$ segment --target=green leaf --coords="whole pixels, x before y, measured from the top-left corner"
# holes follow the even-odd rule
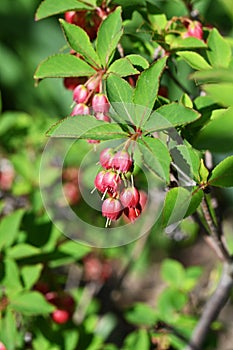
[[[128,83],[123,79],[116,75],[112,74],[110,74],[107,79],[106,81],[106,85],[108,98],[110,102],[121,102],[122,104],[127,103],[132,103],[133,89],[129,83]]]
[[[226,158],[215,167],[211,173],[211,175],[209,179],[208,178],[208,183],[213,186],[222,187],[232,187],[233,185],[233,156],[230,156]]]
[[[180,187],[173,188],[167,193],[162,214],[162,221],[163,227],[168,227],[179,222],[196,211],[200,204],[203,197],[203,191],[200,190],[192,193],[185,188]]]
[[[88,63],[97,68],[101,67],[100,66],[100,60],[97,54],[94,49],[89,37],[86,32],[80,27],[79,26],[68,23],[64,20],[60,19],[60,22],[62,26],[67,40],[71,48],[78,53],[81,54]]]
[[[19,259],[24,258],[36,255],[42,252],[41,251],[39,248],[33,246],[26,243],[21,243],[16,245],[15,246],[8,249],[6,253],[8,257],[15,259]]]
[[[174,313],[181,310],[186,304],[188,302],[188,298],[187,295],[183,294],[179,289],[173,288],[172,289],[171,287],[166,289],[159,295],[157,305],[157,310],[159,314],[159,318],[162,320],[169,322],[170,325],[174,319]]]
[[[204,71],[196,72],[191,75],[191,78],[195,79],[195,81],[209,83],[226,82],[233,83],[233,71],[229,69],[223,68],[217,68],[219,69],[215,69]]]
[[[133,89],[125,80],[113,74],[110,74],[107,79],[106,84],[107,95],[109,100],[111,103],[113,108],[116,112],[118,115],[118,119],[122,122],[129,121],[133,122],[132,117],[132,111],[133,105],[132,101]]]
[[[158,92],[160,80],[161,76],[166,65],[167,57],[158,60],[154,63],[147,69],[142,72],[137,81],[136,87],[134,91],[133,98],[133,102],[138,105],[145,106],[147,109],[142,120],[142,126],[148,118],[156,100],[158,96]]]
[[[56,14],[65,12],[70,10],[93,9],[93,6],[95,6],[96,1],[91,0],[83,2],[84,1],[72,0],[65,0],[67,1],[61,0],[55,0],[57,1],[51,0],[45,0],[40,3],[40,4],[36,12],[35,20],[39,20]]]
[[[79,337],[79,332],[76,331],[78,330],[74,327],[73,329],[69,329],[63,330],[64,342],[64,348],[67,350],[73,350],[77,349],[77,345]]]
[[[4,261],[4,271],[5,273],[3,281],[3,285],[5,286],[6,290],[6,294],[8,295],[12,294],[16,294],[22,290],[22,286],[21,284],[19,270],[17,265],[14,260],[10,259],[7,256]]]
[[[74,257],[78,260],[82,258],[88,253],[90,252],[90,247],[88,247],[84,245],[79,244],[76,242],[72,241],[68,241],[64,243],[60,245],[59,244],[58,251],[68,255],[70,255]]]
[[[224,6],[227,12],[227,14],[231,16],[231,17],[233,21],[233,12],[232,1],[230,0],[222,0],[221,4]]]
[[[138,145],[141,152],[144,160],[144,164],[150,171],[158,176],[163,180],[165,180],[169,184],[170,164],[171,159],[169,152],[167,148],[162,141],[156,138],[148,137],[143,137],[138,140]]]
[[[184,174],[188,177],[192,179],[195,178],[197,181],[199,178],[199,168],[200,158],[199,154],[196,150],[191,147],[184,144],[182,145],[178,145],[170,150],[170,152],[174,162]]]
[[[216,28],[214,28],[210,33],[208,37],[207,42],[209,50],[207,50],[207,55],[210,62],[213,67],[228,67],[230,63],[231,57],[231,48],[227,41],[222,37]]]
[[[157,317],[155,311],[151,307],[146,304],[141,303],[137,303],[131,310],[127,311],[126,315],[125,316],[128,322],[129,322],[138,326],[152,326],[156,323]]]
[[[183,50],[192,49],[203,48],[207,48],[207,45],[204,43],[205,42],[194,37],[190,37],[184,38],[169,34],[165,36],[165,39],[166,43],[170,45],[170,49],[173,50]]]
[[[149,336],[146,329],[139,329],[139,330],[132,332],[127,336],[124,342],[123,349],[121,350],[149,350],[150,348],[150,341]]]
[[[193,108],[193,103],[189,95],[185,93],[181,96],[181,97],[179,101],[179,104],[183,104],[184,106],[189,108]]]
[[[28,114],[24,112],[12,111],[5,111],[5,112],[1,114],[0,123],[0,135],[6,136],[5,135],[10,131],[15,130],[16,133],[22,130],[28,129],[31,125],[31,116]]]
[[[181,263],[178,262],[178,261],[171,259],[165,259],[162,264],[160,274],[161,272],[162,279],[170,285],[178,288],[182,288],[182,284],[185,278],[185,270]]]
[[[4,317],[1,319],[0,324],[0,340],[3,342],[6,347],[5,349],[10,350],[14,350],[15,348],[15,344],[17,343],[17,339],[18,333],[16,315],[9,309],[11,308],[7,308]]]
[[[148,17],[151,24],[152,29],[156,32],[160,33],[161,34],[166,27],[167,23],[167,19],[165,14],[149,14]]]
[[[21,222],[22,217],[25,211],[23,209],[19,209],[1,219],[0,228],[0,251],[4,248],[10,247],[17,237],[19,231],[19,227]]]
[[[195,52],[189,51],[180,51],[176,53],[176,54],[184,60],[194,69],[198,70],[202,70],[211,69],[211,67],[205,59],[199,54]]]
[[[195,287],[202,273],[202,268],[198,266],[193,266],[186,269],[186,275],[184,280],[182,284],[182,290],[189,292]]]
[[[125,138],[129,135],[121,129],[119,124],[113,123],[107,123],[103,121],[96,120],[96,118],[92,116],[86,115],[79,115],[77,116],[68,117],[60,121],[51,127],[47,132],[47,136],[54,137],[72,138],[79,139],[84,139],[107,140],[119,138]]]
[[[11,297],[10,302],[11,307],[16,311],[21,313],[25,315],[39,315],[48,314],[52,312],[56,308],[52,304],[48,303],[44,297],[41,293],[35,291],[31,292],[26,291]]]
[[[233,109],[232,107],[227,110],[219,110],[213,111],[210,121],[199,131],[189,140],[195,148],[202,150],[207,149],[213,152],[218,152],[222,153],[227,152],[232,152],[233,148]]]
[[[203,159],[201,159],[199,169],[200,181],[206,182],[209,175],[209,171],[205,165]]]
[[[83,60],[73,55],[67,54],[59,54],[57,55],[51,56],[41,62],[36,71],[33,79],[40,80],[46,78],[51,78],[72,77],[87,76],[91,76],[97,72]]]
[[[192,122],[199,118],[200,118],[200,114],[196,111],[190,108],[188,108],[180,104],[176,103],[172,103],[170,104],[164,105],[153,112],[144,127],[148,132],[152,132],[169,128],[187,124]]]
[[[142,56],[135,54],[129,54],[131,55],[127,55],[126,58],[131,62],[133,66],[137,66],[142,68],[145,69],[149,68],[149,64],[147,60]]]
[[[233,83],[217,83],[219,84],[214,84],[204,85],[203,88],[210,97],[215,101],[221,105],[224,106],[228,107],[229,106],[233,106],[233,98],[232,100],[233,92]]]
[[[106,18],[101,24],[99,28],[97,36],[96,47],[97,53],[99,57],[103,67],[107,67],[110,61],[111,61],[112,55],[117,46],[118,43],[123,33],[122,24],[121,13],[121,9],[119,6],[116,10],[106,17]]]
[[[22,268],[21,273],[25,288],[28,290],[32,288],[32,286],[36,283],[40,276],[41,272],[43,268],[43,264],[40,263],[40,264],[24,266]]]
[[[129,59],[126,57],[125,57],[114,61],[110,66],[107,72],[108,73],[114,73],[122,77],[128,76],[130,75],[139,74],[139,71],[135,68],[133,66]]]

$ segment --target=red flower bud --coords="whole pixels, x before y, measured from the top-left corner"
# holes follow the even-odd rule
[[[113,171],[107,171],[103,178],[103,185],[107,191],[111,194],[115,194],[117,191],[121,183],[121,180],[120,175]]]
[[[65,196],[67,200],[70,205],[76,205],[80,198],[80,195],[78,185],[72,182],[67,182],[63,184],[63,191]]]
[[[52,316],[52,318],[55,323],[62,324],[67,323],[68,319],[69,321],[70,316],[69,312],[65,310],[61,309],[56,309],[58,310],[53,311]]]
[[[76,11],[68,11],[66,12],[65,12],[64,16],[66,21],[69,23],[75,23],[73,22],[76,15]]]
[[[105,170],[101,171],[97,174],[97,175],[94,181],[94,186],[95,184],[96,189],[103,193],[104,193],[106,188],[103,183],[103,177],[105,176],[106,172]]]
[[[73,92],[73,100],[77,103],[84,103],[88,96],[88,89],[83,85],[80,85],[76,86],[76,87]]]
[[[190,37],[194,37],[201,40],[203,39],[203,33],[202,24],[200,22],[196,21],[193,21],[188,24],[187,30],[183,35],[184,38]]]
[[[129,220],[133,223],[140,215],[142,210],[140,204],[139,204],[135,207],[128,207],[124,209],[124,213]]]
[[[86,17],[87,11],[83,10],[84,11],[67,11],[64,16],[66,21],[69,23],[77,25],[84,29],[86,25]]]
[[[95,90],[98,94],[100,87],[100,80],[98,76],[95,76],[93,77],[88,81],[87,86],[86,84],[88,90],[91,91]]]
[[[0,350],[7,350],[7,349],[4,344],[0,341]]]
[[[124,188],[120,195],[120,200],[123,206],[126,207],[134,207],[134,208],[138,205],[140,197],[138,190],[134,187],[127,187],[129,188]]]
[[[71,111],[71,116],[80,115],[86,115],[90,114],[90,111],[88,106],[83,103],[78,103],[74,108],[72,112]]]
[[[12,165],[8,159],[3,158],[0,163],[0,190],[6,191],[11,189],[15,176],[15,171]]]
[[[92,105],[94,112],[97,112],[108,113],[110,106],[107,98],[106,95],[102,94],[103,93],[99,93],[94,95],[92,101]]]
[[[130,155],[127,151],[121,150],[123,151],[118,151],[114,156],[112,162],[112,166],[114,169],[124,173],[130,171],[132,167],[133,163],[133,161]]]
[[[116,220],[121,216],[122,212],[122,208],[121,204],[119,200],[114,198],[109,198],[105,199],[102,205],[102,215],[110,220]]]
[[[66,77],[65,79],[64,77],[63,83],[66,89],[73,90],[74,90],[76,86],[85,82],[86,78],[84,77]]]
[[[109,116],[101,112],[97,112],[95,115],[97,120],[101,120],[107,122],[111,122],[111,120]]]
[[[109,169],[113,166],[111,165],[114,154],[114,152],[112,148],[107,148],[103,150],[100,154],[100,163],[105,169]]]

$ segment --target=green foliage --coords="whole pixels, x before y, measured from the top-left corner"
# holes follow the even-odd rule
[[[200,205],[209,190],[207,214],[218,232],[220,250],[227,231],[226,250],[231,252],[232,195],[228,188],[233,186],[233,121],[232,109],[233,77],[231,3],[227,0],[222,1],[222,6],[211,6],[211,0],[185,1],[119,0],[103,2],[99,0],[43,0],[35,13],[36,21],[55,15],[56,19],[47,19],[38,23],[31,21],[38,1],[19,0],[12,6],[8,0],[2,0],[0,11],[2,30],[0,37],[1,72],[0,161],[0,339],[9,350],[32,348],[36,350],[148,350],[154,348],[184,350],[198,320],[198,311],[212,291],[205,286],[212,286],[219,275],[215,270],[210,276],[210,283],[198,284],[206,266],[191,265],[194,256],[190,244],[201,244],[196,241],[197,234],[202,234],[199,225],[207,227],[206,214]],[[128,182],[147,193],[146,206],[134,223],[126,224],[125,214],[108,229],[104,229],[104,221],[101,216],[102,194],[92,191],[94,177],[100,167],[97,157],[106,144],[116,150],[128,150],[136,164],[122,178],[122,187]],[[100,92],[106,95],[110,104],[109,112],[103,113],[111,117],[111,123],[97,119],[97,112],[90,109],[90,115],[68,116],[72,107],[72,86],[65,90],[67,81],[48,80],[44,78],[75,78],[74,84],[89,84],[94,77]],[[189,6],[199,14],[197,21],[214,24],[217,28],[203,27],[203,38],[185,37],[189,20],[194,24],[189,12]],[[61,324],[55,322],[51,313],[58,308],[68,310],[71,306],[67,323]],[[63,20],[65,11],[79,11],[79,20],[86,19],[80,27]],[[222,219],[217,217],[210,198],[212,186],[220,199]],[[41,158],[47,134],[53,146],[45,169]],[[110,242],[122,234],[123,243],[120,247],[99,249],[98,242]],[[78,140],[62,160],[61,139]],[[50,213],[39,188],[44,184],[49,204],[58,211]],[[76,202],[70,203],[64,187],[76,189]],[[10,185],[4,182],[5,170],[14,169]],[[65,218],[64,232],[60,232],[56,225],[61,218]],[[212,346],[212,333],[202,348],[206,350]],[[91,106],[95,92],[90,89],[87,103]],[[36,83],[46,80],[35,90],[32,81],[33,71]],[[214,165],[209,169],[208,155],[212,152]],[[214,324],[211,331],[215,338],[220,329]],[[60,184],[61,190],[57,199],[53,191]],[[94,153],[87,140],[96,141]],[[97,247],[86,246],[86,241],[97,242]],[[73,227],[74,236],[68,236],[69,224]],[[87,170],[84,163],[90,156],[91,162]],[[212,230],[208,230],[207,242],[212,239]],[[63,303],[67,295],[73,306]],[[88,223],[89,229],[83,233],[83,224]],[[88,34],[89,25],[94,31],[94,35]],[[73,217],[79,217],[80,221],[72,223]],[[124,246],[126,237],[131,243]],[[191,297],[195,287],[195,298]]]
[[[56,78],[67,77],[86,76],[90,76],[94,74],[95,70],[88,64],[86,62],[75,56],[67,54],[59,54],[50,57],[44,60],[38,67],[35,73],[34,78],[37,80],[39,80],[50,77]]]
[[[83,56],[86,61],[87,62],[91,65],[98,68],[100,65],[100,61],[98,56],[91,43],[88,35],[87,34],[81,27],[67,23],[66,21],[61,19],[60,22],[64,31],[67,40],[71,48],[78,53]]]
[[[139,78],[138,78],[136,87],[134,91],[133,98],[133,102],[136,104],[144,106],[148,109],[152,109],[157,98],[158,91],[160,78],[162,74],[162,73],[165,68],[167,57],[166,57],[157,61],[153,64],[147,69],[143,71]],[[145,115],[144,120],[146,120],[147,119]]]
[[[212,171],[210,176],[208,180],[210,184],[214,186],[225,187],[232,187],[233,185],[233,179],[232,175],[233,171],[233,156],[231,156],[226,158],[215,167]]]
[[[121,8],[119,7],[103,21],[98,31],[96,46],[96,50],[101,62],[103,67],[107,67],[113,57],[114,50],[115,50],[120,39],[123,33],[121,15]],[[111,30],[108,29],[111,28]]]
[[[116,124],[106,124],[105,122],[96,120],[93,116],[82,116],[78,115],[80,116],[75,116],[66,118],[57,123],[48,130],[47,135],[49,136],[58,138],[59,137],[87,139],[106,140],[126,137],[127,135],[122,129],[120,125]]]
[[[51,312],[56,308],[49,303],[48,303],[40,293],[36,292],[26,292],[25,290],[25,292],[17,294],[10,299],[11,305],[12,308],[16,311],[26,315],[38,315],[51,313]]]
[[[167,182],[169,182],[170,157],[169,153],[166,147],[163,142],[162,143],[159,139],[148,137],[143,137],[139,142],[139,148],[142,154],[145,166],[153,173],[157,175],[162,179]]]
[[[54,1],[50,0],[44,0],[40,5],[37,10],[35,19],[38,20],[60,13],[64,13],[65,11],[74,10],[92,9],[95,5],[96,1],[91,0],[83,2],[84,1],[70,0],[69,0],[65,2],[63,0],[59,0],[54,3]]]

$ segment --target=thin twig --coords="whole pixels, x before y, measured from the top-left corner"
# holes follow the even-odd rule
[[[231,272],[233,267],[227,263],[223,266],[223,270],[221,278],[215,291],[204,307],[201,317],[196,327],[193,332],[189,343],[184,350],[202,350],[203,348],[202,346],[205,340],[210,328],[212,322],[216,320],[220,312],[228,300],[232,289],[233,283],[233,278]]]
[[[220,228],[219,230],[219,226],[217,227],[214,222],[212,217],[208,202],[207,201],[206,196],[205,194],[203,200],[201,204],[203,214],[209,230],[210,232],[210,234],[213,238],[221,251],[222,254],[226,262],[227,262],[231,263],[232,259],[226,247],[223,242],[222,237],[222,233]]]

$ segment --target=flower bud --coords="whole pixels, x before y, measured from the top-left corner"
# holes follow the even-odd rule
[[[108,169],[110,169],[112,166],[111,165],[114,154],[114,152],[112,148],[107,148],[103,150],[100,154],[100,164],[101,164],[103,168]]]
[[[100,89],[100,83],[101,85],[100,78],[97,76],[92,77],[90,80],[89,79],[86,85],[88,90],[91,91],[95,90],[98,93]]]
[[[133,163],[133,161],[130,155],[127,151],[123,150],[119,151],[114,155],[112,162],[112,167],[116,170],[121,171],[119,172],[125,173],[131,170]]]
[[[94,95],[92,101],[92,105],[94,112],[97,112],[108,113],[110,106],[107,98],[106,95],[102,94],[103,93],[99,93]]]
[[[203,39],[203,33],[202,24],[198,21],[193,21],[188,24],[187,30],[184,34],[183,32],[183,38],[192,37],[194,37],[201,40]]]
[[[0,341],[0,350],[7,350],[7,349],[4,344]]]
[[[77,103],[84,103],[86,100],[88,96],[88,90],[85,86],[80,84],[81,85],[76,86],[76,87],[73,92],[73,100]]]
[[[129,220],[130,222],[134,223],[134,222],[140,215],[142,210],[140,204],[139,204],[135,207],[128,207],[124,209],[124,213]]]
[[[109,198],[105,199],[102,205],[102,215],[110,220],[116,220],[121,216],[122,212],[122,208],[121,204],[119,200],[114,198]]]
[[[120,175],[113,171],[107,171],[103,178],[103,185],[107,191],[111,194],[115,194],[117,191],[121,183],[121,180]]]
[[[53,311],[52,315],[51,315],[54,322],[58,324],[63,324],[67,323],[70,317],[69,313],[67,313],[69,312],[63,309],[55,309],[57,310]]]
[[[83,103],[78,103],[74,108],[72,112],[71,111],[71,116],[80,115],[86,115],[90,114],[90,111],[88,106]]]
[[[127,187],[129,188],[124,188],[120,195],[120,200],[123,206],[126,207],[134,207],[134,208],[138,205],[140,197],[138,190],[134,187]]]
[[[105,170],[101,171],[96,175],[95,181],[94,179],[94,184],[97,190],[98,190],[103,193],[104,193],[106,188],[105,187],[103,183],[103,177],[105,176],[106,172]]]
[[[111,120],[110,117],[107,115],[101,112],[97,112],[95,115],[97,120],[101,120],[107,122],[109,122],[110,124]]]

